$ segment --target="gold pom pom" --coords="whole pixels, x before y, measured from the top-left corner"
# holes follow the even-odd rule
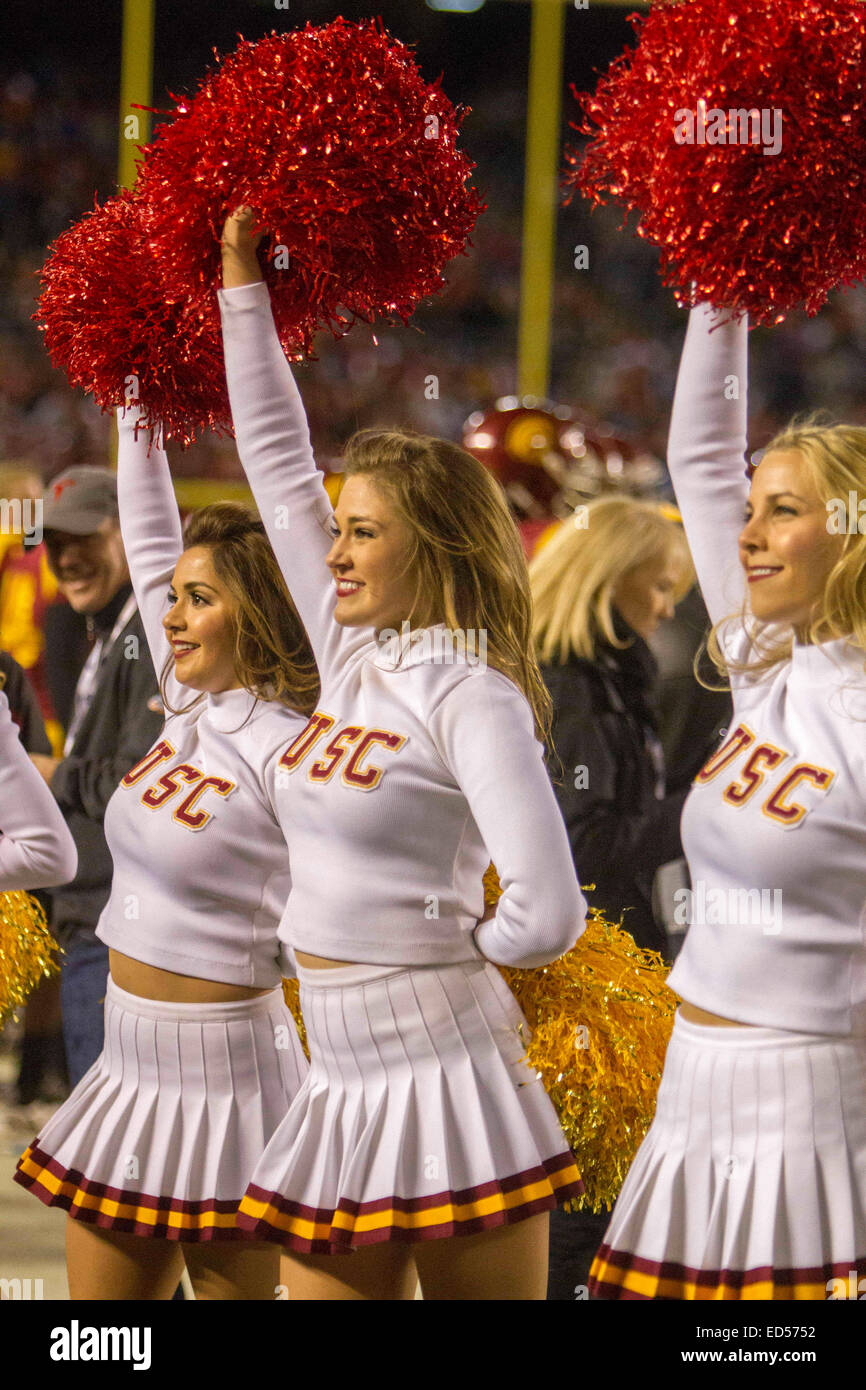
[[[16,1010],[24,1005],[28,996],[40,981],[58,972],[59,966],[56,956],[60,948],[49,932],[44,911],[36,900],[23,891],[11,891],[0,894],[0,1028],[11,1017],[17,1020]]]
[[[654,1115],[657,1092],[678,1000],[665,982],[669,967],[657,952],[640,948],[628,932],[591,909],[585,932],[572,950],[548,966],[530,970],[500,968],[532,1030],[526,1058],[542,1079],[575,1157],[587,1192],[569,1206],[597,1211],[613,1206],[629,1167]],[[498,880],[492,865],[484,876],[486,904],[495,903]]]
[[[309,1061],[309,1050],[305,1026],[299,1000],[299,979],[282,977],[281,981],[284,999],[286,1005],[292,1014],[298,1031],[300,1041],[308,1061]]]

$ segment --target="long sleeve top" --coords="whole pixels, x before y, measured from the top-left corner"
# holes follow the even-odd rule
[[[506,676],[450,648],[443,625],[421,630],[409,651],[398,654],[377,642],[372,629],[342,627],[334,620],[335,587],[325,564],[334,514],[312,453],[302,401],[275,331],[266,287],[260,283],[220,292],[228,386],[239,452],[272,544],[317,658],[322,684],[321,705],[283,762],[293,785],[291,819],[293,886],[279,934],[291,947],[334,959],[376,964],[441,964],[484,956],[498,963],[531,967],[548,962],[572,946],[583,927],[585,911],[562,820],[548,779],[527,700]],[[477,926],[483,911],[482,874],[492,858],[503,886],[495,917]]]
[[[692,878],[691,898],[681,904],[691,924],[669,981],[673,989],[694,1005],[742,1023],[837,1035],[866,1033],[866,677],[864,652],[842,639],[815,645],[795,644],[791,657],[762,677],[732,674],[733,718],[727,737],[698,773],[684,809],[681,835]],[[715,316],[702,306],[691,313],[674,403],[668,462],[703,595],[714,624],[741,608],[745,580],[736,557],[748,489],[745,477],[747,324],[726,323],[710,332]],[[744,659],[750,642],[744,623],[735,616],[721,631],[727,654]]]
[[[196,692],[184,686],[169,671],[164,688],[169,705],[188,712],[168,715],[158,741],[122,778],[106,810],[105,829],[114,864],[111,895],[98,923],[97,936],[110,946],[145,963],[182,974],[263,989],[278,984],[281,971],[293,973],[280,951],[277,928],[290,887],[289,856],[277,811],[276,784],[280,758],[306,724],[304,717],[276,703],[258,701],[243,687],[196,699]],[[119,414],[118,498],[124,545],[154,667],[161,673],[171,649],[162,622],[174,569],[184,544],[166,456],[155,444],[148,454],[149,432],[135,430],[135,413]]]
[[[0,838],[0,891],[46,887],[66,882],[74,877],[77,864],[77,854],[74,841],[51,792],[22,745],[4,693],[0,692]]]

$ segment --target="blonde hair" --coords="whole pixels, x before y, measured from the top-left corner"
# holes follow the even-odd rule
[[[235,601],[234,628],[234,667],[242,686],[259,699],[276,702],[307,716],[314,711],[320,692],[319,674],[308,638],[293,603],[260,519],[247,506],[225,500],[192,512],[184,531],[184,551],[199,545],[209,549],[214,570]],[[203,697],[203,693],[181,710],[174,709],[166,698],[165,683],[174,661],[170,655],[160,675],[160,689],[165,707],[173,713],[187,713]]]
[[[409,432],[365,430],[352,435],[345,448],[345,475],[368,477],[390,501],[412,536],[404,572],[415,574],[415,588],[409,620],[423,626],[442,621],[448,629],[486,634],[488,664],[507,676],[522,691],[532,709],[538,738],[548,740],[552,718],[552,702],[540,674],[531,644],[531,603],[527,567],[520,537],[499,484],[479,460],[449,441]]]
[[[794,419],[772,439],[762,452],[764,456],[775,451],[796,451],[802,458],[809,481],[824,506],[836,498],[844,501],[846,513],[850,492],[860,495],[866,483],[866,427],[823,423],[825,417],[820,412]],[[845,533],[839,556],[826,578],[824,589],[805,634],[807,643],[818,643],[844,637],[866,652],[866,538],[858,531]],[[796,634],[793,627],[780,636],[771,630],[780,626],[757,619],[749,610],[745,592],[741,609],[714,624],[707,639],[707,652],[722,675],[732,672],[760,676],[791,657]],[[738,618],[749,636],[753,658],[745,661],[724,658],[718,630]]]
[[[694,583],[694,570],[682,527],[665,516],[657,504],[623,496],[606,496],[593,500],[577,510],[533,558],[528,569],[534,607],[533,636],[536,650],[541,662],[564,664],[571,655],[593,660],[601,640],[621,649],[629,644],[616,638],[612,608],[614,590],[621,579],[638,566],[654,561],[663,564],[673,555],[680,562],[681,576],[674,592],[675,602],[684,597]]]

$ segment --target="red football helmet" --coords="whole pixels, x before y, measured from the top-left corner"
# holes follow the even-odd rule
[[[518,519],[528,520],[567,516],[581,502],[610,490],[650,491],[664,476],[660,463],[647,454],[638,454],[628,442],[616,436],[611,426],[590,420],[570,408],[529,396],[499,398],[491,409],[473,412],[464,424],[463,447],[485,464],[499,480]]]

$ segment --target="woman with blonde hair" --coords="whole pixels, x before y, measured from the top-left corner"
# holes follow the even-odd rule
[[[866,915],[864,722],[866,718],[866,544],[858,522],[866,459],[866,429],[795,424],[775,437],[745,477],[747,328],[700,305],[691,312],[674,404],[668,462],[713,628],[711,650],[731,680],[734,725],[698,775],[683,812],[683,842],[691,873],[691,924],[669,982],[682,999],[662,1076],[655,1119],[630,1169],[592,1272],[590,1290],[604,1298],[793,1299],[856,1298],[866,1270]]]
[[[527,967],[549,962],[571,947],[582,929],[585,909],[539,742],[550,715],[530,641],[528,580],[519,538],[498,486],[480,462],[449,442],[395,432],[365,433],[348,445],[344,488],[333,513],[313,457],[301,399],[276,333],[247,209],[225,223],[221,304],[228,385],[240,456],[322,673],[322,702],[284,760],[298,805],[292,847],[293,886],[280,934],[296,953],[311,1061],[309,1077],[257,1166],[239,1217],[245,1230],[285,1245],[291,1299],[412,1298],[418,1277],[426,1299],[543,1299],[546,1291],[548,1212],[582,1186],[545,1089],[525,1060],[525,1020],[493,962]],[[492,858],[504,888],[495,911],[483,912],[482,874]]]
[[[118,503],[125,552],[167,715],[159,740],[122,779],[108,805],[104,828],[114,864],[111,893],[96,932],[110,949],[103,1052],[21,1158],[14,1178],[46,1204],[67,1211],[67,1265],[72,1299],[170,1299],[186,1263],[198,1299],[272,1299],[280,1274],[273,1248],[244,1237],[237,1225],[238,1207],[255,1164],[302,1082],[307,1067],[293,1020],[283,1000],[280,976],[293,973],[275,934],[289,889],[290,799],[277,797],[282,757],[303,728],[320,690],[315,663],[259,518],[238,503],[220,502],[194,513],[182,533],[166,455],[132,405],[119,413]]]
[[[533,638],[543,676],[553,701],[551,774],[576,863],[590,867],[595,888],[588,901],[625,926],[640,945],[665,952],[667,945],[664,930],[654,919],[651,901],[653,876],[661,865],[680,857],[679,820],[686,789],[667,794],[656,706],[657,665],[647,642],[661,622],[673,617],[674,606],[694,581],[691,560],[681,527],[653,503],[618,495],[599,498],[576,510],[529,563],[533,604]]]

